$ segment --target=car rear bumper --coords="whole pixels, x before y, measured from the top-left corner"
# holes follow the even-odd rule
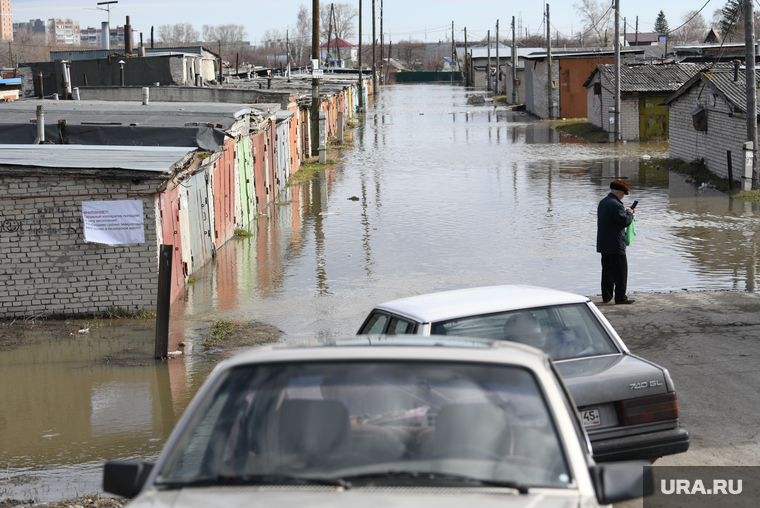
[[[678,427],[677,428],[643,434],[596,441],[591,442],[594,455],[594,459],[598,462],[653,459],[668,455],[686,452],[690,443],[688,430]]]

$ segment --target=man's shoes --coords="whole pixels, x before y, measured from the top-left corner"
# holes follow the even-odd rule
[[[603,299],[603,303],[605,303],[605,304],[610,302],[612,300],[610,299]]]
[[[626,298],[628,299],[616,302],[616,304],[631,304],[635,302],[635,300],[634,299]]]

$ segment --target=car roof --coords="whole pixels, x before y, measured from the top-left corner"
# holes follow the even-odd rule
[[[319,339],[270,345],[254,349],[236,356],[221,363],[215,370],[224,370],[244,365],[281,362],[326,361],[448,361],[482,362],[525,366],[533,370],[546,371],[548,356],[537,348],[506,341],[497,341],[485,339],[441,336],[406,336],[357,336],[338,339]]]
[[[434,322],[468,316],[481,315],[512,310],[589,302],[587,297],[553,289],[524,285],[502,285],[496,286],[479,287],[432,293],[402,298],[377,305],[375,308],[402,315],[420,322]]]

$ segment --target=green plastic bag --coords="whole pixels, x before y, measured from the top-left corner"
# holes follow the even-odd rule
[[[635,221],[635,215],[630,225],[626,227],[626,245],[631,245],[631,244],[634,240],[636,236]]]

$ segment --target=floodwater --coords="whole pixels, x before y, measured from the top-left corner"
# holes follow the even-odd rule
[[[490,104],[469,107],[464,89],[445,85],[396,85],[385,88],[369,105],[355,132],[354,148],[345,152],[338,165],[312,182],[289,189],[268,212],[249,227],[256,235],[222,246],[214,263],[203,270],[172,310],[170,350],[185,342],[185,353],[155,367],[152,360],[154,325],[143,321],[92,324],[76,322],[52,332],[30,332],[25,345],[0,353],[0,496],[52,500],[99,491],[102,461],[113,458],[155,459],[172,426],[211,369],[223,355],[201,353],[197,343],[210,324],[219,319],[263,321],[284,330],[285,340],[352,335],[374,304],[400,297],[434,291],[493,284],[536,284],[588,295],[599,295],[600,259],[595,250],[596,207],[614,179],[624,179],[633,190],[625,202],[637,201],[637,238],[629,250],[629,290],[635,292],[730,289],[755,292],[760,222],[759,207],[733,199],[712,189],[698,189],[680,176],[653,167],[652,158],[668,156],[667,143],[591,145],[559,134],[544,123]]]

